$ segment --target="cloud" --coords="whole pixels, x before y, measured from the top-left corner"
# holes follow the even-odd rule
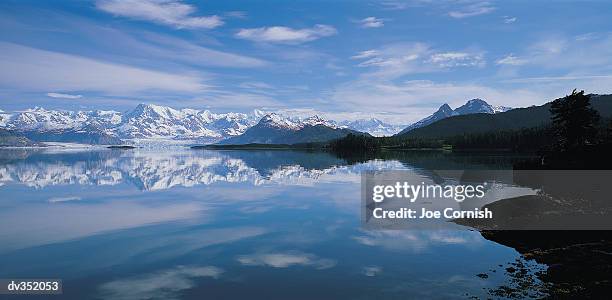
[[[327,269],[335,266],[336,262],[333,260],[320,258],[312,254],[300,253],[263,253],[257,254],[239,256],[237,259],[241,264],[248,266],[267,266],[275,268],[285,268],[298,265],[301,266],[311,266],[317,269]]]
[[[517,107],[542,103],[553,98],[547,97],[555,89],[525,89],[521,87],[494,87],[476,82],[438,82],[427,80],[409,80],[405,81],[370,78],[367,77],[337,86],[330,97],[330,101],[336,110],[356,111],[379,111],[383,108],[393,108],[393,114],[390,114],[384,119],[397,124],[408,124],[416,121],[430,114],[444,102],[454,107],[464,104],[466,100],[476,98],[484,99],[494,105],[503,105]]]
[[[203,28],[208,29],[217,27],[223,25],[223,21],[220,17],[215,15],[209,16],[191,16],[196,12],[196,8],[191,5],[183,3],[179,0],[101,0],[96,3],[96,8],[115,15],[141,20],[145,20],[178,28]]]
[[[503,20],[505,24],[509,24],[513,23],[517,21],[517,17],[504,16],[503,19]]]
[[[139,37],[143,40],[134,40],[133,46],[141,48],[149,54],[153,56],[157,56],[167,60],[173,60],[190,64],[206,66],[213,66],[239,68],[253,68],[266,66],[270,63],[257,58],[211,49],[182,39],[164,35],[148,33],[144,33]]]
[[[49,199],[48,200],[49,203],[56,203],[74,201],[79,201],[83,198],[76,196],[69,196],[65,197],[53,197]]]
[[[181,291],[190,289],[196,286],[196,279],[205,277],[218,278],[223,272],[223,270],[213,266],[197,267],[190,267],[180,266],[175,268],[161,271],[153,274],[137,277],[112,281],[104,284],[100,286],[100,296],[104,299],[116,299],[120,300],[125,299],[178,299]]]
[[[247,18],[247,13],[244,11],[230,11],[223,14],[227,17],[241,19]]]
[[[250,82],[241,82],[243,83],[239,84],[239,87],[246,89],[274,89],[274,87],[264,82],[259,82],[254,81]]]
[[[443,68],[456,67],[479,66],[484,66],[485,62],[482,54],[477,53],[455,52],[445,52],[441,53],[436,53],[432,54],[429,61]]]
[[[379,51],[375,50],[364,50],[366,51],[362,51],[355,55],[350,58],[355,59],[364,59],[378,56],[379,55],[380,55]]]
[[[516,66],[523,65],[527,63],[527,60],[517,57],[512,54],[510,54],[496,61],[496,64],[501,65],[507,65]]]
[[[432,4],[432,0],[385,0],[380,3],[384,9],[391,10],[402,10],[406,9],[410,7],[417,7],[425,5],[429,5]]]
[[[297,29],[282,26],[264,27],[239,30],[235,36],[238,38],[259,42],[282,43],[302,43],[337,34],[337,30],[333,27],[328,25],[317,24],[311,28]]]
[[[384,21],[381,19],[374,17],[368,17],[359,21],[359,22],[363,28],[376,28],[383,27],[384,25]]]
[[[96,60],[79,56],[60,53],[37,49],[9,43],[0,42],[0,86],[23,89],[30,91],[51,90],[74,91],[93,91],[107,93],[130,93],[155,90],[178,92],[198,92],[207,88],[202,82],[203,78],[192,75],[169,73]]]
[[[484,55],[480,52],[470,51],[440,51],[432,48],[428,45],[424,43],[401,43],[397,44],[387,45],[377,49],[362,51],[351,57],[353,60],[363,60],[356,66],[371,68],[371,72],[364,74],[367,77],[373,77],[381,79],[388,79],[400,77],[407,74],[426,73],[441,71],[449,68],[462,67],[481,67],[485,65]]]
[[[570,81],[575,81],[598,80],[612,80],[612,75],[567,75],[565,76],[559,76],[537,77],[526,77],[522,78],[505,80],[504,82],[513,83],[524,83],[547,82]]]
[[[529,65],[539,67],[545,69],[549,72],[555,70],[564,72],[566,74],[553,74],[556,75],[564,75],[569,73],[578,74],[612,74],[612,34],[603,35],[599,36],[590,34],[588,42],[580,41],[576,41],[574,37],[567,37],[563,35],[556,35],[552,34],[543,37],[527,47],[521,56],[529,58]]]
[[[459,19],[477,16],[489,13],[496,9],[487,1],[473,1],[467,5],[462,7],[457,10],[453,10],[448,13],[449,16],[453,18]]]
[[[76,95],[61,93],[53,93],[52,92],[45,94],[49,97],[53,98],[70,99],[78,99],[82,98],[82,95]]]

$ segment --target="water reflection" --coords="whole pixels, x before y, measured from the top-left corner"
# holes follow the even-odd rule
[[[162,190],[174,187],[190,187],[198,185],[208,185],[218,182],[248,182],[255,185],[270,183],[289,184],[313,184],[314,181],[323,180],[326,175],[347,174],[358,174],[361,170],[404,169],[404,165],[397,161],[374,160],[349,166],[346,161],[324,152],[278,151],[186,151],[157,152],[147,151],[101,151],[69,154],[40,151],[15,153],[10,150],[0,151],[0,156],[17,158],[4,160],[0,165],[0,185],[16,183],[38,188],[56,185],[115,185],[123,183],[130,183],[142,190]]]
[[[498,285],[506,279],[498,272],[483,280],[474,276],[518,257],[514,250],[489,242],[473,231],[367,231],[360,226],[360,172],[366,170],[411,169],[418,175],[437,180],[429,165],[447,169],[454,167],[496,168],[508,162],[494,157],[469,158],[435,153],[424,153],[357,161],[343,159],[330,154],[289,151],[115,151],[108,150],[79,152],[1,151],[0,159],[0,278],[63,278],[64,297],[74,299],[152,299],[246,298],[261,295],[273,299],[357,298],[455,297],[458,293],[479,296],[487,295],[484,288]]]

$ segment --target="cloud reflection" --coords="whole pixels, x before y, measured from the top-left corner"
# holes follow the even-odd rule
[[[267,266],[275,268],[287,268],[293,266],[307,266],[322,270],[334,267],[336,265],[336,261],[324,258],[320,258],[312,254],[295,252],[289,252],[287,253],[262,253],[240,256],[236,259],[242,264],[248,266]]]
[[[112,281],[104,284],[100,288],[100,297],[104,299],[128,300],[141,299],[178,299],[181,291],[189,289],[196,285],[195,279],[206,277],[217,278],[223,273],[222,269],[213,266],[197,267],[178,266],[178,267],[143,276]]]

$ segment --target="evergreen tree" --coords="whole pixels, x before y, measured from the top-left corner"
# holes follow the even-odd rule
[[[571,95],[553,101],[550,110],[552,117],[552,122],[557,138],[557,145],[562,151],[578,149],[588,144],[593,144],[597,131],[597,124],[599,120],[599,115],[591,106],[589,96],[584,95],[584,91],[577,92],[574,90]]]

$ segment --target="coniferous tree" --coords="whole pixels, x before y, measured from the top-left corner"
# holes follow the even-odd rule
[[[552,122],[557,138],[557,146],[563,151],[577,149],[586,145],[593,143],[597,132],[597,124],[599,120],[599,115],[591,106],[589,96],[584,95],[584,91],[577,92],[575,89],[571,95],[553,101],[550,110],[552,117]]]

